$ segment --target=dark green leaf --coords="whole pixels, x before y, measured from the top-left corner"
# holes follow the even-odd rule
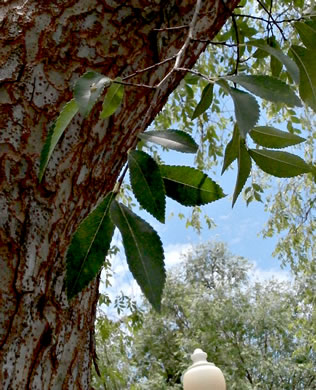
[[[238,165],[238,172],[237,179],[233,196],[232,208],[233,207],[235,203],[251,172],[251,159],[249,155],[248,151],[246,148],[244,140],[241,139],[239,144]]]
[[[116,83],[114,82],[117,81],[121,82],[121,78],[116,78],[111,85],[108,90],[105,96],[102,107],[101,118],[105,119],[106,118],[112,115],[113,115],[120,105],[122,101],[124,93],[124,85]]]
[[[311,22],[306,23],[302,22],[297,22],[293,25],[299,34],[301,39],[303,43],[308,49],[315,50],[316,48],[316,23],[311,21]]]
[[[128,162],[130,173],[130,179],[133,191],[136,198],[142,207],[145,209],[161,222],[165,223],[165,193],[163,181],[160,172],[159,167],[153,158],[144,152],[135,150],[130,152],[128,158]]]
[[[259,126],[252,129],[249,134],[256,144],[264,147],[275,148],[283,148],[294,145],[298,144],[305,141],[305,139],[294,134],[288,132],[282,131],[273,127],[265,126]]]
[[[205,204],[219,199],[225,196],[220,186],[213,181],[204,173],[194,168],[183,166],[177,166],[161,165],[160,168],[161,174],[163,178],[167,196],[168,196],[185,206],[195,206]]]
[[[247,45],[256,47],[267,52],[268,53],[273,56],[283,64],[286,68],[288,72],[296,84],[300,83],[299,82],[300,73],[298,68],[296,64],[291,58],[286,55],[280,50],[267,44],[263,40],[259,40],[257,41],[253,41],[247,42]]]
[[[139,135],[139,139],[140,138],[146,141],[155,143],[160,145],[180,152],[189,153],[196,153],[198,149],[198,146],[194,140],[189,134],[179,130],[169,130],[164,130],[148,131]]]
[[[130,270],[148,300],[157,311],[160,311],[162,293],[165,281],[164,255],[162,245],[159,237],[153,228],[146,222],[136,215],[124,205],[113,201],[111,207],[111,218],[120,231],[122,236],[125,253]]]
[[[282,64],[276,57],[272,56],[271,55],[270,62],[270,67],[272,76],[278,78],[281,72],[282,68]]]
[[[264,149],[250,149],[249,152],[251,156],[255,161],[258,166],[265,172],[274,176],[279,177],[293,177],[301,174],[310,172],[311,170],[310,166],[301,158],[295,155],[286,152],[282,152]]]
[[[109,210],[114,195],[111,191],[93,212],[89,214],[87,218],[82,222],[73,237],[68,251],[66,260],[67,264],[67,273],[66,277],[67,295],[68,299],[70,299],[83,290],[96,276],[100,270],[110,246],[114,230],[114,226],[109,215]]]
[[[78,111],[78,106],[75,100],[73,99],[65,105],[57,119],[53,125],[50,129],[41,153],[40,162],[39,177],[39,181],[41,181],[48,163],[53,151],[64,131],[75,115]]]
[[[315,50],[306,49],[299,46],[294,45],[291,47],[291,51],[298,66],[300,70],[300,77],[299,90],[301,99],[308,105],[316,112],[316,59]]]
[[[195,109],[191,119],[193,120],[206,111],[210,106],[212,102],[213,96],[213,90],[214,84],[212,83],[208,83],[204,89],[203,89],[200,102],[198,104]]]
[[[290,106],[301,106],[301,102],[300,100],[291,89],[289,86],[282,81],[273,77],[262,75],[239,75],[235,76],[228,76],[224,78],[238,84],[239,84],[250,92],[262,98],[273,102],[284,103]]]
[[[228,144],[227,145],[225,150],[224,161],[222,170],[221,174],[223,174],[225,171],[238,156],[239,152],[239,135],[238,126],[235,124],[232,138]]]
[[[84,116],[87,116],[102,93],[105,86],[110,85],[112,80],[105,76],[99,73],[93,71],[89,71],[79,78],[75,84],[74,89],[74,97],[79,108],[79,112]]]

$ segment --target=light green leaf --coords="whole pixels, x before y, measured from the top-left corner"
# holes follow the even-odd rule
[[[256,124],[259,118],[260,113],[259,106],[255,98],[251,95],[235,88],[230,88],[227,82],[223,79],[217,81],[217,84],[221,86],[226,92],[230,94],[233,100],[235,109],[235,113],[237,124],[239,129],[240,137],[245,138],[247,134]]]
[[[252,129],[249,134],[256,144],[264,147],[275,148],[283,148],[301,143],[305,141],[305,139],[294,134],[288,132],[282,131],[273,127],[265,126],[259,126]]]
[[[135,150],[129,152],[128,159],[128,164],[130,172],[130,178],[131,184],[134,194],[140,205],[161,222],[165,223],[165,191],[163,182],[158,165],[153,158],[144,152]]]
[[[315,50],[306,49],[299,46],[294,45],[291,47],[291,51],[298,66],[300,70],[300,77],[299,90],[301,99],[308,105],[316,112],[316,61]]]
[[[273,102],[284,103],[290,106],[301,106],[301,102],[300,100],[286,83],[276,78],[270,76],[260,75],[239,75],[235,76],[226,76],[225,79],[239,84],[250,92],[262,98]]]
[[[87,116],[102,93],[104,88],[110,84],[112,80],[109,78],[99,73],[92,71],[88,71],[77,80],[74,87],[74,97],[76,101],[79,108],[79,112],[84,116]]]
[[[139,134],[139,138],[145,141],[155,143],[167,148],[175,150],[180,152],[187,153],[196,153],[198,149],[198,146],[192,137],[187,133],[183,131],[177,130],[167,129],[169,130],[164,130],[148,131],[144,133]]]
[[[111,191],[99,205],[80,225],[73,237],[66,256],[67,270],[66,278],[67,296],[69,300],[84,289],[96,276],[100,271],[106,255],[109,249],[114,230],[114,226],[109,215],[109,211],[112,200],[115,196]]]
[[[191,119],[193,120],[199,116],[207,110],[210,106],[212,102],[213,96],[213,90],[214,84],[212,83],[208,83],[202,92],[201,98],[198,104],[195,109]]]
[[[251,156],[259,167],[265,172],[274,176],[279,177],[292,177],[306,173],[311,172],[311,167],[301,158],[295,155],[285,152],[275,151],[264,149],[250,149],[249,152]]]
[[[260,49],[265,51],[278,60],[285,66],[288,72],[296,84],[300,83],[299,82],[299,76],[300,74],[299,69],[294,61],[280,50],[276,48],[272,47],[262,40],[257,40],[259,41],[251,41],[246,43],[247,45],[256,47]]]
[[[294,26],[297,32],[298,32],[303,43],[308,49],[315,50],[316,48],[316,23],[312,21],[308,21],[310,22],[295,22]]]
[[[225,196],[220,186],[213,181],[204,173],[194,168],[183,166],[177,166],[161,165],[160,168],[161,174],[163,178],[167,196],[175,200],[185,206],[196,206],[206,204],[219,199]]]
[[[39,180],[41,182],[43,176],[50,158],[52,154],[54,149],[58,142],[64,131],[78,111],[78,106],[74,98],[65,105],[57,119],[53,125],[50,129],[44,145],[42,150],[40,159]]]
[[[105,96],[102,107],[101,118],[105,119],[106,118],[112,115],[113,115],[120,105],[122,101],[124,93],[124,85],[116,83],[114,82],[117,81],[121,82],[121,78],[116,78],[111,85],[108,90]]]
[[[225,150],[224,161],[222,171],[221,173],[222,175],[225,171],[238,156],[239,154],[239,133],[237,124],[235,124],[232,138],[228,144],[227,145]]]
[[[161,298],[166,276],[164,265],[164,255],[161,241],[158,235],[152,227],[146,222],[136,215],[123,204],[113,201],[111,207],[111,217],[114,223],[121,232],[124,248],[129,268],[144,294],[149,301],[156,310],[160,312],[161,302]]]
[[[241,139],[239,144],[238,163],[238,172],[237,179],[233,196],[232,207],[233,207],[249,176],[251,171],[251,165],[252,167],[251,160],[247,148],[246,148],[244,140]]]

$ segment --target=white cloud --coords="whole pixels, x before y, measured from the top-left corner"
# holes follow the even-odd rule
[[[179,263],[183,260],[182,255],[192,248],[192,244],[187,243],[183,244],[177,243],[179,244],[171,244],[166,246],[165,249],[165,261],[166,267],[167,269]]]
[[[292,277],[289,271],[276,268],[272,267],[267,269],[260,268],[255,262],[252,269],[249,273],[249,275],[252,281],[256,282],[264,282],[269,280],[274,279],[280,282],[288,282],[292,281]]]

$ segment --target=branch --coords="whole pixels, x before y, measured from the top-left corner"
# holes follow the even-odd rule
[[[281,35],[285,41],[287,40],[283,32],[283,31],[275,20],[271,13],[262,2],[261,0],[257,0],[258,3],[264,10],[268,15],[269,17],[269,19],[271,19],[273,23],[278,29],[280,31]]]
[[[173,72],[177,70],[189,44],[193,37],[193,34],[197,19],[201,6],[202,1],[201,0],[197,0],[197,1],[194,13],[190,24],[189,31],[188,35],[183,45],[176,55],[176,58],[174,66],[171,70],[156,86],[158,88],[168,79]]]

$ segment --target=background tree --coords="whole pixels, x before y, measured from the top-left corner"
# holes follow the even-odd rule
[[[114,367],[119,367],[127,382],[116,388],[151,389],[181,389],[181,376],[189,363],[189,356],[196,347],[200,346],[208,353],[209,359],[223,370],[229,389],[314,389],[316,377],[314,369],[316,361],[315,351],[311,337],[314,320],[315,307],[302,299],[302,282],[279,282],[275,278],[261,283],[251,278],[251,266],[246,259],[230,254],[223,243],[208,243],[194,248],[184,256],[183,264],[169,271],[162,304],[162,314],[158,314],[145,303],[142,326],[138,323],[134,330],[127,326],[132,323],[130,317],[115,324],[116,330],[103,339],[106,351],[111,346],[112,355],[111,360]],[[97,335],[103,334],[100,323],[108,324],[100,316],[97,328]],[[101,350],[104,346],[101,342],[98,346],[98,353],[101,363],[104,355]],[[110,380],[106,388],[116,389]],[[101,372],[101,378],[107,378],[106,372]],[[96,382],[95,389],[104,389]],[[120,356],[114,354],[120,348]]]

